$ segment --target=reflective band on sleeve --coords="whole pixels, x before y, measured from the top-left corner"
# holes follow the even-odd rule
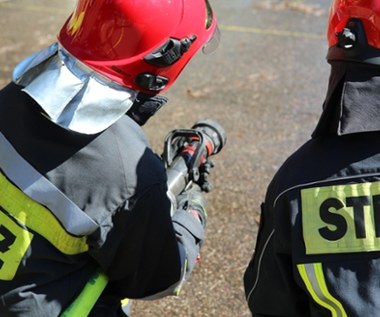
[[[15,184],[29,197],[50,209],[59,220],[68,232],[77,236],[87,235],[95,231],[99,227],[96,223],[57,188],[57,187],[39,173],[27,162],[21,157],[7,140],[1,132],[0,134],[0,167],[11,181]]]
[[[332,296],[328,290],[325,279],[321,263],[312,263],[308,264],[297,264],[298,271],[303,280],[308,291],[316,303],[330,311],[333,317],[347,317],[347,314],[344,309],[341,303],[337,299]]]
[[[38,233],[46,239],[60,251],[65,254],[70,255],[82,253],[88,251],[88,246],[86,242],[86,237],[76,237],[68,234],[51,212],[46,208],[33,200],[26,195],[15,186],[5,177],[3,173],[0,173],[0,206],[7,212],[23,225]]]

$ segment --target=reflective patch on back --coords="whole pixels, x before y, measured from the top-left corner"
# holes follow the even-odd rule
[[[306,248],[306,254],[339,253],[361,252],[380,251],[380,182],[366,183],[328,186],[311,188],[301,190],[303,236]]]

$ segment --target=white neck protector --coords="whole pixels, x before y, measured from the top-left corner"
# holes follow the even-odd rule
[[[106,129],[126,113],[132,105],[136,98],[137,92],[110,80],[92,70],[70,54],[62,47],[57,42],[50,46],[30,56],[16,66],[13,73],[13,81],[17,84],[23,86],[23,90],[38,103],[52,121],[63,128],[85,134],[95,134]]]

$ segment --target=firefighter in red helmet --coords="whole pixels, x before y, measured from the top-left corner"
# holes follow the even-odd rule
[[[0,317],[58,317],[75,300],[91,277],[100,268],[107,276],[109,283],[89,316],[123,316],[119,302],[125,298],[158,298],[177,293],[197,263],[206,223],[206,202],[198,185],[191,187],[177,197],[169,199],[165,166],[160,157],[153,152],[141,127],[167,100],[161,93],[168,89],[197,51],[213,49],[219,40],[216,19],[208,0],[154,0],[134,1],[112,0],[107,1],[79,0],[74,11],[60,30],[57,42],[25,59],[15,67],[12,82],[0,90]],[[177,205],[177,212],[171,215],[172,205]]]
[[[380,9],[380,0],[336,0],[332,2],[328,22],[328,50],[327,59],[332,68],[322,114],[311,139],[287,159],[276,174],[268,187],[265,201],[262,206],[261,221],[254,254],[245,272],[244,281],[247,301],[253,317],[286,316],[297,317],[336,316],[349,317],[378,316],[380,309],[380,216]]]

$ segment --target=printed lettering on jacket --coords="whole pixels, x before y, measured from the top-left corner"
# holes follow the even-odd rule
[[[372,182],[370,183],[363,183],[342,185],[338,185],[310,188],[301,190],[303,236],[306,248],[306,254],[339,253],[359,252],[380,251],[380,182]]]

